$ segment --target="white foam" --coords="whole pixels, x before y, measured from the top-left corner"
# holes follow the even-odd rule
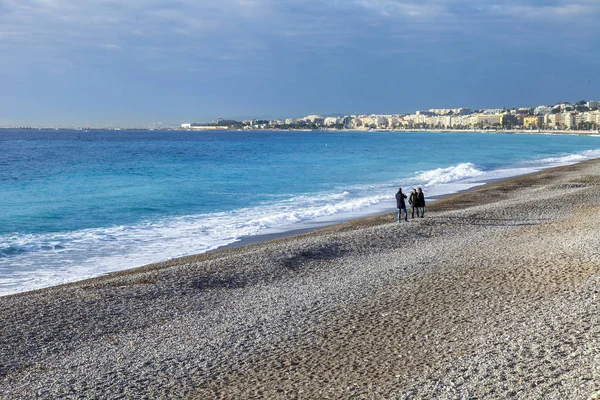
[[[575,163],[590,159],[596,158],[600,157],[600,150],[588,150],[578,153],[570,154],[566,154],[561,156],[555,157],[544,158],[530,162],[533,164],[539,164],[548,166],[561,165],[566,165]]]
[[[457,165],[444,168],[438,168],[434,170],[420,172],[415,178],[417,181],[422,181],[424,186],[431,186],[453,182],[454,182],[470,178],[482,176],[484,172],[478,169],[471,163],[462,163]]]

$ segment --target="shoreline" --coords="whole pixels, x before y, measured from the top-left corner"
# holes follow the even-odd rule
[[[581,135],[585,136],[594,135],[600,135],[600,130],[526,130],[524,129],[510,130],[478,129],[447,129],[441,128],[439,129],[373,129],[374,131],[383,132],[429,132],[442,133],[446,132],[459,133],[494,133],[517,134],[546,134],[569,135]],[[367,132],[370,130],[358,129],[348,130],[351,131],[360,131]]]
[[[230,249],[242,248],[248,246],[257,245],[272,241],[310,233],[355,221],[357,222],[363,219],[391,215],[396,212],[396,208],[392,208],[388,211],[378,211],[362,214],[357,217],[338,218],[323,222],[306,221],[298,227],[291,229],[286,229],[278,232],[266,233],[243,237],[238,241],[220,246],[214,249],[201,253],[197,253],[142,265],[123,269],[92,277],[40,288],[12,293],[4,295],[0,295],[0,299],[10,296],[25,295],[29,293],[47,290],[58,287],[68,286],[103,278],[110,277],[115,274],[126,274],[147,268],[151,268],[156,265],[169,264],[176,263],[184,260]],[[445,198],[456,195],[473,191],[487,185],[512,179],[518,177],[536,173],[540,171],[502,178],[496,178],[483,181],[474,181],[472,187],[454,192],[435,196],[426,199],[428,205]],[[307,227],[304,225],[314,225]],[[406,209],[410,210],[410,206]]]
[[[360,132],[365,133],[372,132],[415,133],[427,132],[440,133],[450,132],[455,133],[494,133],[517,134],[541,134],[546,135],[550,134],[559,135],[570,135],[593,136],[600,135],[600,130],[562,130],[543,129],[537,130],[517,129],[513,130],[495,129],[464,129],[442,128],[425,128],[401,129],[395,128],[391,129],[377,128],[362,129],[362,128],[351,129],[343,128],[345,129],[329,128],[324,127],[315,129],[284,129],[274,128],[238,129],[232,128],[217,130],[231,132],[239,131],[250,132],[256,131],[295,132],[307,132],[305,131],[316,132],[322,131],[331,132]],[[207,132],[199,129],[191,129],[173,128],[171,131]]]
[[[584,399],[596,394],[600,383],[597,342],[600,332],[600,264],[597,252],[600,240],[600,158],[495,182],[431,203],[426,217],[407,224],[390,221],[390,214],[381,214],[249,246],[224,249],[45,289],[0,297],[0,317],[10,322],[0,333],[0,398],[104,398],[109,397],[228,398],[407,398],[563,398]]]
[[[206,253],[217,251],[224,249],[235,248],[247,246],[284,238],[299,235],[342,224],[349,222],[377,216],[395,214],[397,209],[393,208],[388,211],[367,213],[358,217],[341,218],[333,220],[330,222],[318,223],[314,226],[287,230],[279,232],[261,234],[242,238],[236,242],[221,246]],[[432,203],[448,197],[472,191],[482,187],[486,185],[504,181],[520,176],[524,176],[529,174],[523,174],[510,177],[490,179],[485,181],[481,181],[473,182],[475,185],[467,189],[462,189],[454,192],[436,196],[425,199],[428,205]],[[410,205],[406,209],[410,211]],[[305,221],[309,224],[313,221]]]

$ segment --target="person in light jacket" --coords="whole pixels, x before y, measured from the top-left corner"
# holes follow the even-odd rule
[[[399,188],[398,191],[395,196],[397,204],[398,214],[398,222],[402,221],[401,220],[401,213],[404,209],[404,213],[405,221],[408,221],[407,215],[407,211],[406,207],[405,200],[408,197],[403,193],[401,188]]]

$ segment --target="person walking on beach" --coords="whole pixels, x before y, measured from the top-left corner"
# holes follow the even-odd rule
[[[422,191],[422,190],[419,186],[417,196],[418,202],[417,216],[419,216],[419,209],[420,211],[420,217],[423,218],[424,216],[425,201],[424,194]]]
[[[417,209],[418,199],[417,190],[415,189],[413,189],[411,194],[409,198],[409,203],[411,206],[412,216],[413,220],[415,216],[415,210],[417,210],[417,216],[418,218],[418,209]]]
[[[396,198],[397,205],[398,211],[398,222],[402,221],[401,220],[401,213],[403,209],[404,211],[404,215],[406,223],[408,221],[407,212],[405,201],[405,199],[408,197],[403,193],[401,188],[399,188],[398,191],[395,196]]]

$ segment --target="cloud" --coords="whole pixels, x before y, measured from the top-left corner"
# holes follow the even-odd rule
[[[217,65],[228,63],[261,62],[282,57],[342,57],[344,52],[354,52],[362,56],[384,54],[423,54],[439,43],[487,41],[491,43],[511,40],[519,47],[525,39],[532,41],[546,33],[557,36],[567,30],[549,32],[546,23],[559,24],[576,21],[578,25],[569,28],[568,32],[579,32],[580,22],[590,28],[594,20],[598,21],[600,2],[593,0],[564,1],[514,0],[501,1],[497,0],[288,0],[284,1],[264,0],[104,0],[0,0],[0,46],[16,53],[41,49],[45,51],[33,53],[38,57],[81,59],[80,63],[94,62],[95,51],[101,57],[106,57],[106,50],[111,50],[115,57],[129,57],[134,63],[145,64],[151,61],[155,67],[162,62],[170,67],[180,65],[186,69],[196,68],[198,63],[213,62]]]
[[[487,9],[492,14],[506,15],[523,19],[551,21],[556,22],[570,22],[582,18],[598,18],[600,15],[600,2],[573,2],[548,5],[544,4],[521,4],[493,5]]]
[[[103,44],[99,47],[101,47],[108,50],[119,51],[124,49],[120,46],[115,44]]]
[[[437,3],[417,2],[413,2],[389,0],[357,0],[355,4],[366,9],[374,11],[385,17],[389,17],[400,16],[410,18],[427,19],[436,18],[447,14],[446,10],[443,4]]]

